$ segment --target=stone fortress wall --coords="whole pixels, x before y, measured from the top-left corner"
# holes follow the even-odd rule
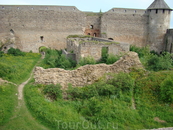
[[[168,29],[164,40],[165,40],[164,44],[165,43],[164,49],[168,52],[173,53],[173,29]]]
[[[164,8],[158,9],[153,8],[144,10],[136,9],[114,8],[104,13],[83,12],[79,10],[73,6],[42,6],[24,5],[20,6],[16,5],[0,5],[0,40],[3,41],[7,38],[12,39],[14,42],[15,46],[24,51],[29,51],[38,52],[39,46],[44,46],[57,49],[61,49],[66,48],[66,37],[73,34],[82,35],[91,35],[97,37],[111,38],[119,42],[129,43],[134,45],[141,46],[149,45],[153,49],[158,52],[162,51],[164,45],[163,40],[167,29],[169,29],[170,17],[170,13],[172,10],[166,6],[164,0],[160,0],[163,2]],[[159,0],[155,0],[156,4]]]

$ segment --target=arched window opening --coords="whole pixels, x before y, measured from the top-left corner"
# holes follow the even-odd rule
[[[90,25],[90,29],[93,29],[95,27],[92,25]]]
[[[108,38],[108,40],[115,40],[112,38]]]
[[[94,37],[96,37],[96,33],[94,33]]]
[[[44,37],[42,36],[40,36],[40,40],[43,41],[44,39]]]
[[[89,32],[88,35],[91,35]]]

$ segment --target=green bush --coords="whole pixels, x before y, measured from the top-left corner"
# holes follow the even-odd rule
[[[66,69],[70,69],[76,67],[76,62],[74,61],[70,58],[64,57],[66,56],[62,54],[62,50],[53,50],[49,49],[46,51],[46,55],[41,65],[42,67],[47,68],[57,68],[55,67]]]
[[[15,56],[24,56],[26,54],[23,52],[19,50],[21,49],[15,49],[11,47],[8,51],[7,53],[12,55]]]
[[[116,94],[117,92],[116,86],[115,88],[113,85],[107,84],[103,82],[98,82],[91,85],[89,85],[82,87],[72,87],[70,86],[67,91],[68,97],[71,99],[88,99],[93,97],[104,96],[110,97],[112,95]]]
[[[172,68],[172,61],[171,54],[167,53],[164,54],[166,55],[159,55],[161,56],[151,54],[149,58],[148,57],[147,61],[146,65],[147,63],[147,69],[155,71],[164,70],[170,70],[168,69]]]
[[[106,64],[112,64],[119,60],[120,58],[120,56],[118,55],[109,54],[106,60]]]
[[[138,47],[134,45],[131,45],[130,47],[130,51],[134,51],[134,52],[138,53],[139,58],[143,57],[148,54],[150,53],[149,48],[147,47]]]
[[[125,73],[118,73],[120,74],[115,74],[112,79],[111,79],[106,83],[113,85],[114,86],[119,90],[121,90],[125,92],[127,91],[128,92],[134,88],[134,81],[135,81],[129,74]]]
[[[56,67],[67,69],[74,68],[76,66],[76,62],[71,59],[72,58],[68,58],[64,55],[62,53],[58,59],[56,59]]]
[[[90,56],[86,56],[88,57],[84,57],[80,59],[79,64],[81,66],[83,66],[89,64],[96,64],[96,62],[94,58]]]
[[[168,76],[160,85],[160,87],[161,91],[160,89],[161,94],[161,100],[167,103],[173,103],[173,78],[170,76]]]
[[[47,95],[47,96],[53,100],[57,100],[57,98],[62,98],[62,92],[61,87],[63,87],[59,84],[55,85],[51,84],[52,85],[46,85],[43,90],[43,93]]]

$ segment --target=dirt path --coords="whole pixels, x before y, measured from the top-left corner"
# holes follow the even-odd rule
[[[17,103],[13,114],[12,117],[11,117],[9,122],[4,125],[5,126],[0,127],[0,129],[5,130],[32,130],[30,129],[35,130],[47,130],[49,129],[44,126],[36,119],[32,116],[27,107],[24,99],[23,91],[25,86],[29,81],[32,78],[35,67],[35,65],[31,73],[29,78],[18,86],[17,91],[18,89],[18,105]],[[3,80],[1,81],[8,83],[12,83],[4,80]],[[38,64],[40,61],[40,60],[36,63]],[[16,84],[13,85],[17,86]]]
[[[26,80],[26,81],[19,85],[18,90],[18,100],[23,100],[23,89],[24,87],[28,82],[31,78],[33,74],[33,70],[32,73],[30,77],[28,77],[30,78]]]

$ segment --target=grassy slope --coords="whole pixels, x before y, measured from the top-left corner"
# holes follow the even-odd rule
[[[5,56],[1,57],[0,58],[0,66],[2,67],[0,72],[4,74],[0,76],[0,77],[4,79],[12,82],[18,84],[22,83],[24,80],[28,79],[29,76],[34,66],[37,62],[40,57],[40,54],[34,53],[26,53],[26,55],[24,56],[13,56],[5,54]]]
[[[44,127],[37,122],[31,115],[25,105],[25,103],[23,100],[19,101],[17,101],[17,86],[16,86],[9,84],[2,84],[0,87],[0,118],[1,116],[0,125],[0,129],[3,130],[44,130],[48,129]],[[31,72],[31,71],[37,62],[41,55],[32,53],[27,53],[26,56],[23,57],[19,56],[11,56],[7,55],[3,57],[0,58],[0,63],[3,63],[3,65],[11,67],[15,67],[15,70],[10,73],[7,77],[2,77],[5,79],[7,79],[15,83],[19,84],[28,78]]]
[[[116,127],[120,130],[127,130],[125,129],[132,130],[137,129],[167,127],[173,126],[173,110],[171,105],[165,104],[159,101],[159,85],[171,72],[166,72],[153,72],[148,75],[144,75],[140,76],[139,73],[131,73],[131,76],[136,78],[135,83],[135,87],[133,93],[134,93],[135,103],[137,109],[133,110],[131,102],[131,96],[127,93],[120,93],[118,96],[114,94],[111,98],[105,97],[94,97],[87,99],[78,99],[75,101],[59,99],[58,101],[51,102],[45,98],[41,92],[41,86],[36,86],[31,83],[26,86],[25,91],[26,98],[29,109],[33,112],[33,116],[37,118],[44,123],[48,125],[50,129],[54,129],[56,125],[59,129],[70,129],[69,124],[67,127],[63,127],[62,128],[63,124],[68,124],[72,122],[77,126],[77,122],[82,122],[86,120],[89,125],[90,123],[91,128],[87,128],[90,129],[95,128],[96,125],[104,129],[106,128],[112,130],[112,126]],[[154,120],[156,117],[160,119],[165,121],[167,123],[163,123],[155,121]],[[79,129],[82,129],[86,127],[80,126]],[[61,123],[57,122],[60,121]]]

